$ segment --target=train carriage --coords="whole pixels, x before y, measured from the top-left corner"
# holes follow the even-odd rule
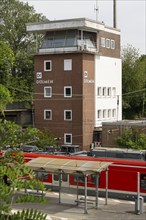
[[[96,158],[88,157],[70,156],[56,155],[52,155],[28,153],[24,153],[24,157],[26,162],[38,157],[66,159],[79,160],[91,161],[112,162],[108,169],[108,189],[109,193],[117,195],[122,195],[122,197],[126,197],[128,196],[133,197],[137,192],[137,178],[139,172],[140,178],[140,191],[141,195],[146,196],[146,163],[145,161],[137,160],[131,160],[125,159],[127,160],[112,158]],[[79,175],[78,179],[77,181],[76,175],[64,173],[61,178],[62,178],[62,184],[61,182],[62,187],[67,187],[72,189],[77,187],[77,182],[80,189],[84,189],[84,175]],[[44,182],[47,187],[59,187],[59,174],[57,173],[47,173],[43,171],[40,170],[37,174],[37,178]],[[99,184],[99,189],[101,193],[105,191],[106,183],[106,173],[107,172],[103,171],[100,173]],[[94,193],[96,185],[96,179],[94,175],[88,175],[88,189],[93,193]]]

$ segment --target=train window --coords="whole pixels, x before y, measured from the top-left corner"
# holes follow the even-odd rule
[[[48,178],[48,173],[44,172],[36,172],[36,178],[40,180],[47,180]]]
[[[92,182],[95,186],[96,184],[96,175],[92,175]],[[99,183],[98,183],[100,186],[100,175],[98,181],[99,179]]]
[[[64,173],[63,175],[62,173],[62,181],[67,182],[68,180],[68,175]]]
[[[58,174],[54,174],[54,181],[59,181],[59,175]]]
[[[82,183],[86,182],[85,181],[84,175],[73,175],[73,178],[74,182]]]
[[[140,188],[144,190],[146,190],[146,174],[141,174],[140,177]]]

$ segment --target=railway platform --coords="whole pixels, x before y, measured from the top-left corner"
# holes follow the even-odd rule
[[[30,208],[36,209],[41,211],[47,214],[47,220],[126,220],[124,219],[131,220],[145,220],[146,218],[146,203],[144,203],[144,207],[143,212],[144,213],[138,214],[135,213],[135,203],[136,202],[132,201],[113,199],[109,198],[108,201],[107,205],[105,205],[105,198],[99,197],[99,205],[97,210],[93,205],[93,204],[88,203],[88,213],[84,215],[83,207],[83,203],[76,204],[76,195],[72,194],[64,193],[62,193],[61,198],[61,203],[58,202],[58,195],[60,195],[56,192],[48,192],[45,196],[47,200],[45,204],[34,204],[30,203],[22,204],[13,204],[13,212],[19,210]],[[89,201],[93,199],[91,196],[87,198]]]

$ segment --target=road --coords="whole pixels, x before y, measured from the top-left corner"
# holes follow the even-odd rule
[[[108,203],[109,204],[105,205],[105,199],[103,198],[99,198],[99,206],[97,210],[93,205],[94,204],[88,204],[88,214],[84,214],[84,205],[77,206],[75,202],[76,198],[76,194],[61,193],[61,203],[59,203],[59,193],[55,192],[50,192],[46,194],[47,202],[44,204],[34,204],[30,203],[24,204],[14,204],[13,207],[13,212],[19,210],[30,208],[36,209],[41,211],[47,214],[47,220],[146,220],[146,203],[144,203],[144,209],[143,213],[139,214],[140,215],[135,214],[135,202],[133,201],[129,201],[114,199],[108,199]],[[90,200],[96,199],[93,197],[88,197],[89,201]]]

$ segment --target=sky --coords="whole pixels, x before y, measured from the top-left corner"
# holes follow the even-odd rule
[[[59,0],[21,0],[22,2],[28,2],[31,7],[32,5],[37,13],[41,13],[46,16],[50,20],[57,20],[77,18],[81,18],[85,17],[87,18],[96,20],[96,17],[99,22],[104,22],[108,26],[113,26],[113,0],[63,0],[65,1]],[[140,54],[146,54],[146,0],[117,0],[117,27],[121,32],[121,47],[127,47],[127,45],[131,45],[138,50],[139,50]],[[98,12],[97,15],[95,9],[98,5]]]

